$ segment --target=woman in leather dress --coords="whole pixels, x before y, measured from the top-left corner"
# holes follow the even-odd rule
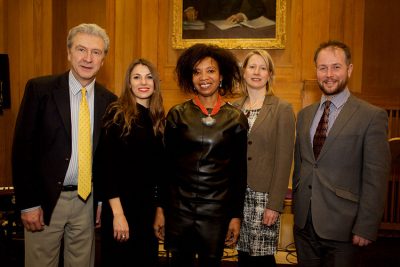
[[[240,71],[236,59],[232,53],[216,46],[197,44],[185,50],[177,61],[176,72],[179,86],[183,92],[194,94],[194,98],[172,108],[168,113],[164,139],[169,171],[161,190],[161,207],[157,208],[157,212],[154,229],[158,238],[163,239],[165,234],[165,248],[172,253],[172,267],[193,267],[197,254],[199,266],[204,267],[220,266],[225,244],[229,246],[236,244],[239,235],[246,184],[246,148],[248,123],[246,118],[241,111],[223,100],[221,96],[232,91],[236,82],[240,82]]]
[[[125,85],[120,97],[109,108],[104,119],[105,123],[97,150],[95,161],[95,177],[100,183],[99,193],[103,202],[101,237],[101,266],[136,266],[151,267],[156,266],[158,257],[158,241],[153,232],[153,225],[156,208],[155,190],[158,178],[162,175],[162,168],[154,168],[163,164],[163,145],[162,141],[165,119],[159,77],[155,67],[148,61],[144,59],[139,59],[132,62],[128,68],[125,78]],[[139,261],[139,265],[134,264]]]

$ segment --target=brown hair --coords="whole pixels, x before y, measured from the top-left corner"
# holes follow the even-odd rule
[[[334,48],[343,50],[346,58],[346,64],[349,65],[351,64],[351,54],[350,49],[347,45],[342,42],[335,40],[329,40],[329,41],[321,43],[319,47],[316,50],[314,56],[314,63],[316,64],[317,59],[320,52],[322,50],[330,47],[336,49]]]
[[[153,78],[154,84],[154,91],[150,98],[149,105],[150,116],[153,123],[153,128],[155,135],[162,135],[164,131],[165,113],[163,105],[163,100],[161,92],[159,75],[152,63],[145,59],[137,59],[130,64],[126,72],[124,86],[123,90],[118,100],[111,104],[106,114],[114,113],[113,117],[105,123],[106,129],[115,123],[123,124],[121,136],[127,136],[132,130],[131,124],[137,119],[138,113],[136,102],[136,98],[133,93],[130,86],[130,78],[132,70],[138,65],[143,65],[148,67]]]

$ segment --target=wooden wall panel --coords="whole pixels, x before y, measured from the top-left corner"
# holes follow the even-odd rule
[[[302,72],[302,79],[311,79],[315,78],[315,69],[313,61],[314,52],[316,48],[317,48],[321,41],[329,39],[329,21],[330,14],[329,1],[303,0],[303,23],[301,31],[302,39],[302,46],[301,59],[303,63],[301,68]]]
[[[303,51],[302,55],[305,63],[302,68],[303,70],[303,80],[315,79],[315,68],[313,60],[314,53],[319,44],[330,39],[334,39],[343,41],[351,47],[354,66],[352,77],[349,82],[349,87],[352,91],[361,92],[361,82],[363,45],[363,36],[364,0],[353,0],[349,1],[345,0],[332,0],[326,1],[304,0],[304,11],[303,15],[304,25],[302,29],[303,45]]]
[[[3,0],[0,0],[0,53],[5,53],[7,50],[7,37],[6,39],[7,33],[8,20],[7,13],[7,1]]]
[[[34,39],[33,46],[34,52],[33,50],[34,58],[33,63],[34,73],[40,73],[40,75],[47,74],[47,75],[52,74],[52,62],[53,60],[51,51],[53,51],[53,45],[52,27],[48,27],[52,24],[53,20],[52,15],[52,0],[43,0],[39,1],[34,1],[32,13],[33,13],[32,21],[34,22],[33,33]]]
[[[115,72],[114,74],[115,66],[115,53],[116,49],[115,42],[115,27],[116,9],[116,5],[115,0],[105,0],[104,7],[105,21],[105,25],[104,27],[110,39],[110,47],[104,63],[101,70],[102,74],[99,78],[99,82],[103,84],[112,91],[116,92],[115,91]]]
[[[171,39],[172,19],[172,0],[165,1],[159,0],[158,3],[159,8],[157,14],[154,15],[159,17],[158,23],[159,27],[158,36],[159,40],[157,49],[158,51],[158,60],[157,64],[160,74],[162,82],[161,83],[161,87],[163,91],[164,105],[167,112],[173,105],[181,102],[188,97],[179,91],[175,80],[174,71],[175,63],[180,51],[178,50],[172,49]]]
[[[7,150],[7,142],[9,142],[7,136],[10,131],[8,130],[8,126],[11,122],[11,117],[8,111],[6,109],[0,116],[0,186],[7,184],[6,179],[7,176],[6,171],[6,167],[8,159],[9,152]],[[7,53],[7,40],[6,36],[7,36],[7,3],[5,0],[0,0],[0,53]]]
[[[175,81],[174,68],[178,57],[182,50],[172,49],[171,42],[172,16],[172,0],[18,0],[0,0],[0,52],[7,52],[10,58],[11,94],[12,108],[0,116],[0,185],[11,185],[11,174],[10,161],[12,137],[15,120],[26,82],[29,78],[50,73],[59,73],[65,71],[68,67],[66,48],[66,38],[69,28],[83,22],[96,23],[105,28],[110,36],[111,46],[104,65],[99,74],[97,80],[119,95],[122,88],[126,68],[133,59],[139,57],[147,58],[157,66],[160,73],[165,106],[166,110],[190,97],[180,92]],[[392,32],[400,24],[399,17],[394,13],[400,8],[400,1],[390,0],[384,7],[379,0],[286,0],[287,5],[286,36],[287,43],[285,49],[273,49],[269,51],[275,62],[277,75],[274,87],[276,94],[292,103],[296,112],[302,108],[302,99],[306,81],[315,79],[315,69],[313,61],[314,51],[320,43],[329,39],[343,39],[352,49],[354,69],[349,88],[361,95],[369,95],[371,99],[380,99],[379,94],[391,94],[395,106],[399,101],[400,84],[397,63],[399,56],[400,37]],[[249,50],[232,50],[241,61]],[[318,97],[318,91],[309,97],[310,102]]]
[[[364,49],[363,51],[364,21],[364,0],[360,0],[358,1],[345,1],[344,5],[345,5],[344,21],[345,21],[343,28],[344,33],[343,40],[349,45],[352,51],[352,56],[353,68],[352,77],[349,82],[349,86],[353,92],[362,92],[362,78],[361,80],[363,65],[362,65]]]
[[[67,10],[66,14],[67,18],[67,30],[81,23],[95,23],[100,26],[105,28],[106,24],[106,15],[105,17],[106,11],[105,9],[106,5],[106,0],[84,0],[86,1],[78,0],[66,0],[67,6]]]
[[[139,32],[139,38],[140,44],[139,51],[141,51],[140,57],[143,57],[151,61],[156,67],[158,64],[158,44],[159,36],[158,38],[159,26],[159,18],[157,14],[159,9],[159,5],[158,0],[147,0],[142,2],[141,8],[139,25],[141,25]],[[151,10],[153,14],[150,16],[148,15]],[[167,24],[166,21],[163,21],[164,24]]]
[[[400,24],[400,16],[397,14],[400,9],[400,1],[396,0],[387,0],[384,5],[381,1],[374,1],[370,0],[365,2],[365,27],[364,40],[363,69],[362,78],[363,88],[363,92],[373,95],[377,92],[380,94],[389,95],[393,94],[400,102],[400,70],[399,66],[400,56],[400,48],[399,50],[400,38],[398,28]]]
[[[2,29],[2,35],[4,39],[1,49],[9,55],[10,65],[11,110],[5,110],[3,115],[0,116],[1,125],[0,138],[1,142],[0,155],[0,186],[9,186],[12,184],[11,177],[11,149],[12,139],[15,121],[26,81],[33,76],[42,75],[51,73],[52,55],[51,51],[52,49],[51,16],[51,10],[52,6],[50,0],[35,1],[31,0],[19,1],[2,1],[2,7],[0,15],[0,21],[7,21],[1,25]]]
[[[137,7],[137,1],[115,1],[115,32],[114,41],[115,51],[114,55],[115,59],[114,76],[115,81],[114,86],[115,92],[119,95],[123,87],[125,72],[132,59],[139,56],[139,45],[137,36],[139,31],[139,11]]]
[[[52,54],[53,58],[52,63],[52,72],[53,74],[65,72],[68,67],[67,55],[66,46],[66,40],[68,31],[67,24],[67,1],[53,1],[52,10],[53,19],[50,27],[47,28],[52,28],[53,35],[52,42]]]
[[[15,0],[15,6],[9,5],[17,10],[18,15],[22,21],[22,23],[14,24],[14,23],[9,25],[16,30],[19,34],[19,39],[18,41],[22,44],[30,44],[23,46],[21,45],[10,47],[10,50],[15,49],[14,53],[10,53],[12,63],[18,63],[19,68],[15,69],[11,64],[11,70],[19,71],[21,84],[18,88],[18,92],[21,100],[24,90],[24,83],[30,78],[36,75],[39,75],[39,73],[35,73],[34,63],[35,57],[35,46],[36,48],[34,37],[35,26],[33,10],[33,5],[34,1],[26,1],[24,3]],[[18,60],[13,60],[15,53],[19,54],[18,55]]]
[[[345,12],[345,3],[351,1],[341,0],[330,0],[329,3],[329,34],[330,34],[329,38],[343,40],[344,30],[344,25],[347,18],[346,18],[344,14]]]

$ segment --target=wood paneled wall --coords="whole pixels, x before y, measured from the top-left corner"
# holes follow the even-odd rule
[[[7,185],[11,184],[11,181],[9,165],[10,147],[6,145],[11,139],[10,135],[11,131],[9,130],[12,126],[12,121],[8,111],[4,111],[2,116],[0,114],[0,185]],[[7,3],[0,0],[0,53],[5,53],[7,50],[6,35],[7,37]]]
[[[393,97],[397,97],[397,101],[400,101],[400,69],[399,65],[400,59],[400,51],[399,47],[400,41],[400,34],[398,34],[398,28],[400,25],[400,16],[397,14],[400,9],[400,1],[396,0],[386,0],[384,5],[382,1],[370,1],[365,1],[365,12],[364,51],[364,57],[362,72],[363,93],[373,95],[380,94]]]
[[[0,116],[0,186],[11,186],[11,174],[10,159],[12,138],[15,121],[26,81],[32,77],[65,71],[68,67],[65,41],[69,28],[83,22],[94,22],[105,28],[110,35],[111,47],[105,63],[98,77],[99,81],[119,95],[122,87],[126,68],[134,58],[144,57],[152,61],[158,68],[161,78],[161,82],[166,110],[188,98],[178,90],[173,72],[177,58],[182,51],[171,48],[172,0],[0,0],[0,53],[9,53],[10,64],[12,108]],[[314,51],[320,42],[330,39],[341,39],[352,47],[354,70],[350,83],[350,89],[358,93],[380,96],[382,87],[384,92],[398,96],[400,90],[398,63],[392,55],[399,56],[400,37],[393,33],[393,25],[399,25],[399,17],[395,13],[400,7],[400,1],[390,0],[390,7],[384,8],[379,0],[287,0],[286,48],[282,50],[269,50],[275,62],[277,73],[274,89],[277,95],[291,102],[297,112],[302,106],[302,95],[303,81],[315,79],[313,59]],[[241,61],[249,50],[233,50]],[[386,43],[381,37],[388,38],[391,43]]]

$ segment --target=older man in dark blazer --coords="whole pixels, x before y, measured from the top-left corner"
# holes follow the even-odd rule
[[[60,75],[41,77],[28,81],[17,119],[13,143],[12,160],[13,180],[15,187],[16,203],[21,211],[21,218],[25,228],[25,266],[58,266],[61,241],[64,237],[64,266],[94,266],[94,226],[93,193],[87,199],[78,197],[78,133],[80,101],[86,95],[90,117],[92,153],[95,151],[99,138],[102,117],[109,103],[115,100],[116,96],[95,81],[96,75],[103,63],[109,47],[109,39],[105,31],[95,24],[81,24],[71,29],[67,38],[68,57],[71,67],[70,71]]]
[[[386,183],[390,168],[390,153],[387,136],[388,113],[353,96],[347,88],[347,83],[352,71],[350,49],[344,44],[337,41],[330,41],[322,44],[317,50],[314,59],[316,66],[318,84],[323,93],[321,101],[305,108],[298,113],[297,135],[295,153],[295,166],[293,180],[294,208],[294,234],[299,266],[356,266],[357,253],[362,246],[366,246],[376,239],[384,207]],[[324,121],[325,127],[318,127],[319,120]],[[320,143],[314,142],[314,135],[318,135]],[[327,131],[326,138],[321,136],[321,130]]]

